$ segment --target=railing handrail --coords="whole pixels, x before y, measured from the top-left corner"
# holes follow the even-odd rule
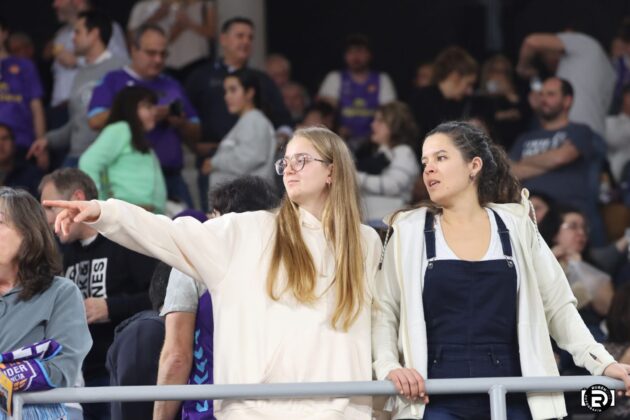
[[[21,415],[22,404],[64,403],[71,402],[78,403],[120,401],[193,400],[218,399],[260,399],[346,397],[366,395],[398,395],[394,385],[389,381],[357,381],[350,382],[294,383],[214,385],[173,385],[61,388],[46,391],[20,394],[14,395],[14,419]],[[503,392],[548,392],[577,391],[595,384],[600,384],[612,389],[624,389],[624,382],[602,376],[562,376],[558,377],[518,377],[435,379],[426,381],[427,394],[452,394],[491,393],[493,403],[501,404],[499,398],[503,400],[502,405],[506,406]]]

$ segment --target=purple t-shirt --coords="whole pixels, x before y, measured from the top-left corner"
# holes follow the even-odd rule
[[[43,95],[42,86],[36,68],[30,60],[14,57],[9,57],[0,61],[0,122],[12,128],[18,146],[28,148],[32,143],[35,137],[33,118],[30,103],[33,99],[40,99]]]
[[[88,118],[110,109],[118,92],[128,86],[139,85],[153,90],[158,95],[158,105],[168,105],[176,100],[181,100],[186,118],[191,122],[199,124],[199,120],[196,112],[185,95],[183,89],[177,81],[168,76],[161,74],[157,78],[149,80],[142,79],[129,68],[125,68],[108,73],[94,89],[89,106]],[[180,169],[183,165],[183,156],[179,134],[176,129],[163,120],[158,123],[152,131],[147,135],[163,168],[172,169]]]

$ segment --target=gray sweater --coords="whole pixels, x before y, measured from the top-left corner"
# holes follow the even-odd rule
[[[213,169],[210,175],[210,190],[220,184],[231,181],[243,175],[254,175],[262,178],[274,186],[274,160],[276,148],[276,143],[274,131],[272,124],[260,110],[254,109],[241,116],[235,125],[222,140],[215,155],[211,160]]]
[[[93,90],[108,72],[121,68],[128,63],[125,59],[109,54],[109,57],[94,64],[88,64],[81,68],[75,78],[71,89],[70,98],[68,103],[69,121],[63,126],[51,131],[46,134],[50,148],[55,149],[70,147],[68,157],[79,157],[94,141],[98,133],[89,128],[87,113]]]
[[[43,362],[52,383],[59,387],[71,386],[75,383],[83,361],[92,345],[92,340],[88,329],[82,295],[76,285],[70,280],[59,277],[55,277],[50,288],[27,301],[18,300],[19,293],[23,289],[19,286],[14,288],[5,295],[0,295],[0,352],[12,351],[20,347],[36,343],[45,339],[54,339],[63,346],[62,351],[49,361]]]

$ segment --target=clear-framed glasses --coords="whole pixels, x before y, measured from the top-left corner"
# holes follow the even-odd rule
[[[314,161],[323,162],[321,163],[329,164],[329,161],[316,158],[308,154],[304,153],[299,153],[292,156],[279,159],[275,163],[275,168],[278,175],[283,175],[285,170],[289,165],[296,172],[301,171],[307,163]]]

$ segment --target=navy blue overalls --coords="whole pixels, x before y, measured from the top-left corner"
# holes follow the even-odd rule
[[[493,210],[505,259],[481,261],[436,260],[434,216],[427,212],[424,233],[428,263],[424,278],[423,299],[428,345],[428,379],[486,377],[504,377],[521,376],[517,335],[517,273],[513,262],[509,233],[501,218]],[[490,419],[489,395],[470,394],[466,395],[431,395],[423,418],[429,420],[456,419]],[[531,419],[529,409],[524,395],[508,394],[508,419]]]

